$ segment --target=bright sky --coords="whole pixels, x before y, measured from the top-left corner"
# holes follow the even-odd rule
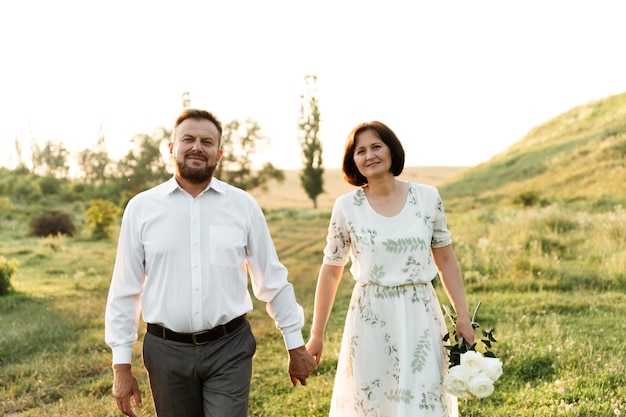
[[[324,146],[324,166],[339,167],[346,136],[357,123],[377,119],[389,125],[405,143],[408,166],[473,165],[486,161],[522,138],[530,129],[578,105],[626,91],[626,56],[624,52],[626,4],[623,0],[428,1],[284,0],[175,1],[141,0],[72,1],[24,0],[0,2],[0,164],[10,166],[16,163],[15,138],[19,138],[28,152],[31,140],[61,142],[73,153],[95,145],[102,123],[108,151],[115,160],[127,152],[134,134],[151,133],[159,126],[170,127],[180,111],[182,92],[191,92],[191,106],[211,110],[224,122],[254,118],[272,143],[263,155],[279,169],[300,168],[300,147],[297,141],[299,108],[307,74],[318,75],[318,96],[322,118],[320,136]]]

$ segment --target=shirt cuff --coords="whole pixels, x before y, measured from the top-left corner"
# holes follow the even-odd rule
[[[290,333],[286,334],[283,334],[284,341],[286,346],[287,350],[291,350],[300,347],[304,345],[304,339],[300,330],[297,332]]]
[[[112,365],[121,364],[130,364],[132,357],[132,346],[120,345],[121,346],[116,346],[112,348]]]

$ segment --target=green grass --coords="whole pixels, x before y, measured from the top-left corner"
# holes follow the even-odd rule
[[[504,373],[490,398],[460,404],[475,416],[590,416],[613,415],[615,409],[626,413],[626,390],[624,383],[626,340],[626,280],[624,276],[626,260],[626,214],[623,209],[610,213],[576,212],[554,205],[550,207],[485,209],[449,212],[449,223],[454,233],[456,251],[465,274],[469,304],[483,303],[478,320],[485,326],[496,326],[496,351],[504,362]],[[0,416],[118,416],[111,394],[110,350],[103,342],[103,313],[115,252],[116,241],[93,241],[83,237],[34,239],[5,228],[0,234],[0,254],[20,262],[13,284],[16,292],[0,299]],[[323,362],[305,387],[292,388],[286,372],[287,356],[280,335],[258,301],[250,317],[258,345],[252,381],[250,416],[326,416],[329,405],[344,318],[353,284],[346,269],[329,325]],[[281,259],[290,270],[290,278],[308,317],[304,337],[308,337],[317,273],[320,266],[329,211],[283,210],[266,213]],[[134,354],[134,366],[143,394],[142,416],[154,415],[138,342]],[[439,284],[435,285],[443,304],[447,302]]]
[[[508,149],[487,162],[463,171],[459,176],[441,187],[442,196],[448,204],[475,207],[482,205],[507,204],[521,194],[533,191],[544,202],[566,204],[586,210],[585,204],[601,202],[608,208],[626,204],[626,164],[626,92],[577,107],[533,129],[523,138]]]

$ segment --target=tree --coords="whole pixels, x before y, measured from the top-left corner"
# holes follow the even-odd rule
[[[64,147],[62,142],[56,143],[49,140],[46,142],[44,148],[40,148],[36,141],[33,139],[31,147],[32,154],[33,172],[40,175],[50,175],[59,178],[64,178],[68,176],[69,168],[67,161],[70,152]]]
[[[145,134],[136,135],[131,141],[136,147],[130,150],[124,157],[117,162],[117,180],[119,181],[120,189],[124,190],[131,194],[148,189],[170,178],[172,174],[167,169],[167,165],[162,156],[161,147],[170,137],[172,133],[167,129],[162,127],[157,129],[153,135]]]
[[[26,167],[26,164],[24,163],[22,151],[22,145],[20,140],[18,136],[16,136],[14,142],[15,149],[17,157],[17,167],[18,169],[22,169]]]
[[[105,142],[105,138],[102,125],[100,125],[98,142],[95,147],[85,149],[77,154],[77,162],[83,174],[85,181],[93,185],[101,185],[105,183],[107,178],[107,168],[110,164],[111,160],[106,150]]]
[[[182,95],[182,107],[185,108],[189,107],[191,102],[191,97],[190,92],[183,92]]]
[[[269,139],[263,136],[259,124],[250,118],[243,123],[235,119],[224,126],[223,130],[221,147],[224,152],[215,172],[216,177],[232,185],[246,190],[250,190],[260,187],[265,190],[269,181],[273,179],[280,181],[284,181],[284,172],[276,168],[269,162],[265,163],[260,170],[254,171],[252,159],[258,145],[265,145],[269,143]]]
[[[316,88],[317,79],[317,75],[307,75],[305,79],[307,90],[306,94],[301,95],[300,117],[298,127],[301,132],[300,141],[302,152],[302,158],[304,166],[303,170],[300,176],[301,184],[304,190],[313,203],[313,207],[317,209],[317,197],[324,192],[323,185],[323,175],[324,171],[322,157],[322,145],[318,136],[321,120]]]

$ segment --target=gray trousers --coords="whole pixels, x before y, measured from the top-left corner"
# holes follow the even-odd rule
[[[252,369],[252,358],[256,350],[256,343],[248,321],[233,332],[205,345],[198,346],[162,339],[147,333],[144,338],[143,351],[144,364],[148,372],[153,399],[158,417],[246,417],[247,413]]]

